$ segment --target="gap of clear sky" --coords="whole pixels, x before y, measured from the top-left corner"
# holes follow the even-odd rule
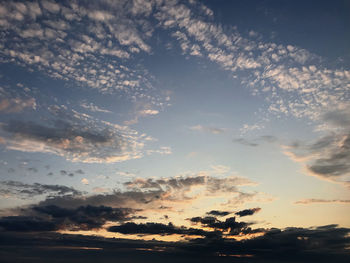
[[[39,235],[38,244],[50,236],[54,240],[52,246],[63,249],[57,240],[64,237],[69,242],[77,242],[79,248],[87,247],[94,248],[92,236],[100,236],[95,245],[106,250],[112,237],[121,238],[118,248],[132,244],[152,253],[165,253],[173,259],[170,251],[183,251],[185,242],[202,256],[204,244],[213,244],[210,256],[242,258],[266,259],[259,242],[271,240],[298,240],[302,245],[291,242],[289,248],[300,249],[300,258],[295,261],[327,259],[331,255],[339,255],[339,261],[348,259],[350,213],[350,1],[227,1],[134,0],[68,1],[41,0],[37,1],[0,1],[0,229],[2,237],[0,247],[7,250],[14,240],[27,240],[34,235]],[[30,253],[42,253],[38,246],[31,245]],[[309,255],[302,249],[311,247],[319,251]],[[122,252],[127,263],[130,253],[138,249]],[[5,255],[10,262],[17,262],[18,257]],[[270,250],[285,251],[271,243]],[[325,250],[326,244],[334,250]]]

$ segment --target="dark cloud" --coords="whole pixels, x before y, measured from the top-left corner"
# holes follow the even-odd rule
[[[207,212],[208,215],[217,216],[225,216],[231,214],[231,212],[225,211],[211,210],[213,211]]]
[[[349,164],[350,156],[350,132],[338,140],[336,144],[333,144],[333,147],[328,147],[327,151],[329,152],[327,157],[319,158],[315,160],[309,165],[308,164],[308,169],[314,173],[326,177],[331,177],[344,175],[350,173],[350,162]]]
[[[129,220],[137,217],[132,217],[136,210],[128,208],[115,208],[103,206],[82,206],[72,209],[60,207],[53,205],[47,206],[37,206],[21,209],[21,213],[25,215],[2,217],[0,220],[0,227],[7,231],[31,232],[44,231],[69,230],[73,231],[80,230],[84,230],[99,229],[108,221],[120,222],[121,221]]]
[[[160,235],[171,235],[176,234],[183,235],[187,235],[206,236],[216,234],[216,232],[211,232],[205,231],[201,229],[188,228],[184,227],[177,227],[170,223],[169,224],[153,223],[138,224],[131,222],[129,222],[124,224],[116,226],[108,227],[108,231],[112,232],[116,232],[124,234],[137,234]]]
[[[200,223],[206,225],[210,225],[216,223],[218,221],[215,217],[209,216],[205,217],[194,217],[189,219],[191,222],[196,223]]]
[[[350,159],[350,110],[349,106],[344,108],[341,108],[321,114],[320,118],[323,122],[325,129],[329,133],[326,135],[321,137],[315,141],[310,143],[304,142],[296,142],[292,145],[286,148],[288,149],[287,154],[291,156],[294,160],[304,163],[307,171],[311,174],[320,178],[337,182],[340,182],[346,185],[350,185],[348,178],[347,178],[350,173],[350,165],[348,160]]]
[[[83,170],[81,169],[79,169],[75,171],[75,173],[80,174],[85,174]]]
[[[2,134],[7,140],[6,147],[9,149],[27,152],[39,152],[50,153],[62,156],[71,161],[92,162],[113,162],[122,161],[134,158],[138,158],[142,156],[141,150],[144,144],[139,141],[143,139],[136,137],[134,132],[125,127],[123,128],[113,124],[97,120],[87,115],[81,114],[73,110],[69,111],[65,107],[53,106],[48,108],[51,115],[51,119],[47,119],[44,123],[29,121],[15,120],[11,120],[1,125]]]
[[[188,219],[192,222],[195,223],[199,223],[204,226],[216,229],[217,230],[225,231],[229,230],[230,235],[236,235],[242,233],[246,233],[250,232],[251,228],[248,228],[249,223],[243,222],[237,222],[235,217],[231,217],[226,219],[225,221],[221,221],[216,218],[211,216],[206,216],[208,217],[195,217]]]
[[[241,138],[233,139],[233,143],[234,142],[244,145],[254,147],[258,146],[262,143],[273,143],[277,141],[278,140],[275,136],[269,135],[264,135],[254,139],[249,139]]]
[[[2,228],[3,230],[10,231],[24,232],[47,231],[53,231],[58,230],[58,227],[56,223],[47,221],[40,218],[25,216],[7,216],[9,217],[4,217],[0,218],[0,229]]]
[[[35,173],[39,172],[38,171],[38,169],[34,167],[31,167],[27,168],[27,171]]]
[[[75,173],[64,170],[60,170],[60,174],[63,176],[68,175],[69,177],[73,177],[75,175],[73,174]]]
[[[332,134],[325,136],[310,144],[295,143],[289,147],[287,154],[291,155],[294,160],[301,161],[307,160],[306,163],[306,169],[312,174],[324,179],[346,183],[346,178],[344,181],[342,178],[350,173],[350,165],[349,161],[350,157],[350,133],[332,133]]]
[[[171,242],[119,239],[112,239],[95,236],[67,235],[52,232],[48,233],[36,233],[0,232],[0,256],[4,262],[68,262],[115,262],[117,257],[118,262],[210,262],[266,263],[271,262],[280,263],[284,262],[297,263],[324,263],[328,262],[347,263],[350,259],[350,254],[347,248],[350,241],[350,228],[340,228],[335,225],[314,228],[288,228],[284,230],[276,229],[270,229],[262,236],[240,241],[232,239],[216,238],[201,238],[183,242]]]
[[[120,190],[114,190],[113,192],[88,195],[79,195],[77,194],[61,196],[53,196],[41,202],[40,206],[54,205],[69,208],[73,208],[90,205],[97,206],[102,206],[100,205],[115,207],[117,203],[119,207],[131,207],[138,208],[141,204],[144,209],[169,210],[173,209],[167,205],[173,202],[182,202],[191,200],[198,197],[190,194],[193,186],[200,186],[201,193],[196,193],[205,196],[212,196],[221,195],[225,196],[228,193],[233,194],[237,193],[232,202],[244,202],[247,198],[251,199],[254,194],[246,194],[238,190],[239,185],[244,185],[251,182],[243,178],[230,176],[222,178],[216,178],[209,176],[193,176],[191,177],[182,177],[155,179],[143,179],[139,178],[125,183],[126,189]]]
[[[106,221],[123,221],[129,219],[131,213],[135,212],[135,210],[127,208],[115,208],[103,206],[81,206],[77,208],[73,209],[64,208],[53,205],[48,206],[38,206],[31,208],[40,214],[49,215],[51,220],[55,221],[59,225],[61,229],[78,230],[85,230],[96,229],[100,228],[104,225]]]
[[[260,211],[262,209],[260,208],[250,208],[252,209],[248,209],[242,210],[241,211],[234,213],[237,215],[241,217],[252,215]]]
[[[254,147],[259,146],[259,144],[255,142],[252,142],[242,138],[237,138],[239,139],[234,139],[233,141],[240,144],[248,146],[250,146]]]
[[[322,117],[324,121],[333,125],[336,127],[339,127],[350,128],[350,112],[349,108],[341,110],[330,111],[324,114]]]
[[[68,195],[73,196],[78,196],[82,194],[81,192],[73,188],[61,185],[48,185],[37,183],[32,184],[28,184],[16,181],[1,181],[0,189],[0,193],[14,196],[22,198],[35,197],[33,196],[41,195],[60,196],[64,196]]]

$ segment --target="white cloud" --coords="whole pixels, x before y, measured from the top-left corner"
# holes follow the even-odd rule
[[[152,115],[156,115],[160,112],[157,110],[150,109],[146,109],[144,110],[143,110],[138,113],[141,113],[139,114],[143,116]]]
[[[209,126],[196,125],[194,126],[189,127],[190,130],[195,131],[202,132],[206,132],[214,134],[221,134],[225,132],[225,129],[223,128],[221,128]]]
[[[79,105],[85,109],[89,110],[93,112],[99,112],[108,113],[112,113],[111,111],[101,108],[97,106],[92,103],[88,103],[84,102]]]
[[[81,181],[82,184],[87,185],[89,184],[89,180],[85,178],[84,177]]]

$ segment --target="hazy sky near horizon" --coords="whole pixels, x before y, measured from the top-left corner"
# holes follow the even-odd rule
[[[81,212],[89,206],[132,209],[118,213],[134,215],[126,220],[140,224],[147,222],[192,227],[211,227],[208,223],[189,219],[204,215],[212,210],[234,213],[248,209],[253,217],[248,223],[252,229],[262,228],[309,227],[334,224],[350,228],[350,38],[349,1],[164,1],[160,0],[108,1],[44,1],[0,1],[0,207],[1,213],[0,226],[7,229],[10,221],[23,220],[12,216],[41,218],[50,205]],[[107,217],[95,227],[83,227],[69,217],[74,227],[59,227],[59,231],[113,236],[115,232],[124,233],[116,228],[106,228],[120,221]]]

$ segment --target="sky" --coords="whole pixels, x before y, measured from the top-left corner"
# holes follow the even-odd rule
[[[159,262],[161,258],[175,262],[327,262],[331,259],[348,263],[350,252],[350,4],[348,0],[324,1],[251,0],[247,1],[211,0],[135,0],[65,1],[43,0],[39,1],[0,1],[0,255],[8,262],[47,262],[48,258],[53,262],[93,262],[97,260],[112,262],[117,257],[123,262]]]

